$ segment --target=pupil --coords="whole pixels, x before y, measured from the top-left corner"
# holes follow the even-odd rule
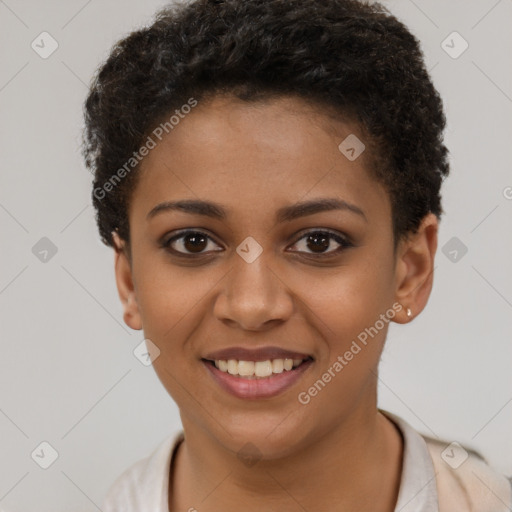
[[[184,244],[187,251],[192,252],[200,252],[205,249],[206,243],[206,237],[199,233],[191,234],[186,236],[184,240]]]
[[[324,234],[318,234],[320,235],[314,234],[316,235],[309,235],[308,240],[308,248],[314,251],[315,252],[323,252],[321,251],[315,251],[315,248],[326,249],[329,247],[329,237]],[[313,242],[313,244],[309,245],[310,242]]]

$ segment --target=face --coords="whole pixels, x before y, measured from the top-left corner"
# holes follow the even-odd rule
[[[382,186],[370,176],[365,151],[355,160],[347,158],[337,146],[352,133],[364,142],[364,135],[354,126],[333,120],[297,98],[284,98],[256,104],[220,97],[196,107],[144,158],[129,210],[131,261],[121,252],[117,252],[116,273],[121,298],[125,304],[125,321],[157,346],[160,353],[153,363],[157,375],[180,409],[183,424],[203,429],[231,451],[250,441],[268,458],[286,455],[375,408],[376,376],[378,363],[390,321],[405,322],[405,312],[428,273],[429,263],[417,255],[435,252],[435,243],[426,236],[416,238],[416,245],[402,246],[394,254],[390,198]],[[285,356],[302,361],[297,368],[257,379],[229,374],[238,370],[232,362],[227,373],[215,367],[212,359],[252,360],[263,376],[270,369],[278,372]],[[195,201],[194,206],[172,207],[176,201]],[[237,365],[240,372],[252,373],[251,363]],[[237,353],[213,354],[224,349],[242,349]],[[418,310],[423,304],[420,299],[413,307]],[[274,346],[274,352],[257,351]]]

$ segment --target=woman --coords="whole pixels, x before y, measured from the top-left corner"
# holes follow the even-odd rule
[[[148,355],[159,378],[179,407],[183,430],[171,434],[151,455],[126,470],[113,484],[103,505],[103,511],[194,511],[269,510],[442,511],[506,511],[512,503],[510,482],[467,448],[422,437],[402,419],[377,407],[378,366],[390,322],[408,323],[423,311],[431,292],[441,206],[440,185],[450,169],[442,139],[445,122],[441,101],[427,74],[417,39],[380,4],[368,5],[353,0],[196,0],[161,10],[152,25],[131,34],[116,45],[95,78],[85,106],[84,158],[95,175],[93,198],[102,241],[115,249],[115,273],[126,324],[145,333]]]

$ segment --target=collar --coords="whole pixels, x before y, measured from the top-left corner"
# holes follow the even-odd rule
[[[402,466],[402,472],[398,497],[394,512],[439,512],[438,497],[436,481],[436,472],[426,443],[422,436],[400,417],[380,409],[378,410],[396,425],[402,435],[404,443]]]
[[[430,454],[424,438],[401,418],[384,410],[378,410],[395,424],[402,435],[404,444],[400,485],[395,512],[439,512],[438,497],[436,482],[436,475]],[[170,467],[173,457],[180,442],[184,440],[184,430],[178,430],[166,438],[146,460],[142,472],[141,489],[145,489],[143,503],[152,505],[146,510],[168,512],[168,502]]]

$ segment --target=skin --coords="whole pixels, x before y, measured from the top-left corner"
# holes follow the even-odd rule
[[[226,96],[198,104],[144,159],[129,208],[130,248],[115,234],[115,272],[126,324],[152,340],[162,351],[153,363],[157,375],[179,408],[186,439],[179,447],[170,478],[169,510],[236,511],[243,502],[245,510],[300,511],[359,510],[393,512],[400,483],[403,442],[397,428],[377,409],[377,372],[388,324],[305,406],[297,400],[350,346],[353,340],[397,302],[404,306],[391,321],[405,324],[424,309],[431,291],[438,226],[437,216],[428,213],[417,232],[400,242],[394,253],[390,197],[368,171],[368,151],[350,162],[337,147],[351,132],[364,141],[364,135],[358,127],[333,118],[318,108],[292,96],[250,104]],[[275,397],[263,400],[243,400],[227,394],[214,382],[200,359],[208,352],[234,346],[261,347],[275,345],[312,355],[314,363],[293,387]],[[275,210],[294,203],[319,198],[338,198],[359,207],[365,216],[346,210],[325,211],[276,224]],[[206,254],[195,260],[175,255],[158,242],[166,235],[184,229],[197,229],[211,237],[199,250]],[[158,203],[180,199],[202,199],[222,204],[228,212],[223,220],[172,210],[163,211],[148,220],[147,215]],[[303,235],[325,229],[349,238],[353,247],[344,247],[331,237],[329,247],[318,248]],[[247,263],[235,250],[250,235],[264,248],[257,260]],[[248,441],[258,448],[261,459],[249,468],[236,455]],[[190,254],[191,246],[182,238],[171,245],[175,250]],[[321,252],[331,252],[331,256],[320,259]]]

